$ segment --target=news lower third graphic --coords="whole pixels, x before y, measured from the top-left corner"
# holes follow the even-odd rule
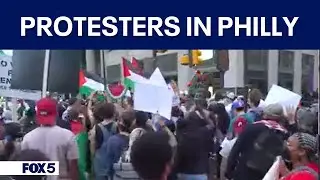
[[[73,17],[61,16],[54,19],[49,18],[51,17],[21,17],[21,37],[29,36],[28,35],[31,31],[36,31],[37,37],[48,36],[52,37],[53,36],[66,37],[76,33],[78,37],[86,36],[93,37],[98,37],[103,36],[110,37],[119,36],[128,37],[126,36],[143,37],[161,36],[175,37],[180,35],[181,30],[185,30],[188,37],[192,36],[197,37],[201,34],[208,36],[216,36],[216,31],[219,37],[223,37],[226,30],[227,31],[234,31],[234,36],[240,36],[240,30],[246,30],[246,36],[260,37],[277,37],[286,36],[290,37],[294,35],[294,28],[299,18],[300,17],[272,17],[271,21],[266,20],[266,17],[246,17],[241,19],[246,21],[244,22],[240,22],[240,17],[218,17],[218,24],[213,23],[212,17],[206,17],[204,22],[200,17],[188,17],[185,19],[180,19],[174,16],[169,16],[164,19],[160,17],[116,17],[112,16],[102,17]],[[287,27],[286,33],[279,30],[278,27],[279,23]],[[61,23],[67,25],[66,29],[62,30],[59,28]],[[186,21],[186,27],[181,27],[180,21]],[[267,24],[271,24],[271,30],[267,30]],[[88,29],[87,33],[84,29]]]
[[[59,162],[57,161],[1,161],[0,164],[0,175],[44,175],[48,176],[59,175]]]

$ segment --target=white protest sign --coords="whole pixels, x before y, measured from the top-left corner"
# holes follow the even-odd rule
[[[10,89],[12,72],[12,57],[5,55],[0,55],[0,96],[7,97],[23,99],[34,100],[39,100],[41,97],[41,92],[39,91],[22,90],[18,90]]]
[[[160,80],[157,78],[152,80],[150,79],[140,80],[136,82],[135,83],[134,104],[134,109],[136,110],[148,112],[161,115],[162,116],[168,119],[172,118],[171,117],[172,101],[173,96],[172,91],[167,85],[168,84],[159,82],[155,79]],[[161,72],[160,75],[162,76]]]
[[[173,97],[170,89],[163,87],[160,88],[159,87],[157,91],[158,95],[158,104],[159,102],[158,110],[159,108],[158,112],[160,115],[168,119],[171,119],[171,114],[173,101]]]
[[[159,69],[160,68],[156,68],[155,70],[150,77],[149,80],[155,84],[162,86],[166,86],[167,84]]]
[[[262,108],[266,107],[266,104],[264,100],[260,99],[259,106],[258,107]]]
[[[169,89],[169,93],[170,91],[172,95],[172,105],[174,106],[178,106],[180,104],[180,100],[179,96],[177,96],[172,87],[170,83],[168,85],[166,82],[159,68],[156,68],[155,70],[150,77],[149,80],[155,84],[160,85],[158,86],[163,86],[163,88],[166,84],[167,85]],[[166,93],[167,90],[164,90],[164,93]],[[165,94],[167,95],[168,95],[169,98],[169,94]]]
[[[265,100],[265,105],[268,105],[278,103],[282,105],[284,107],[292,106],[293,108],[297,108],[300,102],[301,98],[301,96],[289,90],[284,88],[277,85],[273,85],[269,91],[267,96]]]
[[[157,87],[147,83],[136,82],[135,85],[135,90],[133,98],[134,98],[134,109],[139,111],[143,111],[152,113],[156,113],[158,112],[157,99],[156,89]]]

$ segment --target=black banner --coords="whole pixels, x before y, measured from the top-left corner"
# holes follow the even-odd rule
[[[45,50],[14,50],[13,52],[12,63],[12,71],[11,88],[14,89],[39,90],[41,90],[42,86],[43,71],[45,54]]]
[[[85,57],[85,50],[50,50],[50,59],[48,77],[48,85],[47,90],[51,92],[68,93],[77,93],[79,86],[79,77],[80,63]],[[11,88],[14,89],[39,90],[42,90],[43,73],[45,54],[45,50],[13,50],[13,68],[11,84]]]

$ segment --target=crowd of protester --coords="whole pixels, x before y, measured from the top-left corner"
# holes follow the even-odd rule
[[[58,101],[49,97],[44,98],[38,101],[35,107],[23,108],[18,111],[19,122],[1,123],[0,130],[0,160],[5,161],[16,160],[25,161],[29,160],[40,161],[46,160],[59,161],[60,176],[46,176],[47,180],[101,180],[112,179],[116,180],[125,179],[164,180],[205,180],[209,179],[262,180],[277,157],[281,155],[281,161],[279,169],[279,178],[286,180],[313,180],[318,179],[319,168],[316,162],[318,155],[317,139],[318,129],[318,104],[311,107],[301,107],[297,109],[276,104],[272,104],[264,107],[260,104],[262,96],[258,89],[254,89],[249,92],[247,102],[241,97],[229,94],[225,96],[218,94],[212,99],[197,100],[182,98],[180,102],[173,105],[171,119],[167,119],[159,115],[134,110],[132,98],[127,98],[123,101],[118,103],[112,103],[107,97],[101,98],[94,93],[85,99],[79,98],[72,98],[66,101]],[[27,176],[7,177],[3,176],[2,179],[42,179],[42,176]],[[227,104],[231,104],[231,112],[226,109]],[[3,109],[0,109],[0,115],[3,120]]]

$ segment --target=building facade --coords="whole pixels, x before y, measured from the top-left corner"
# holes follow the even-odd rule
[[[229,69],[224,75],[224,87],[242,87],[246,85],[257,87],[266,93],[273,84],[277,84],[298,93],[305,91],[312,91],[317,90],[319,78],[319,54],[317,50],[229,50]],[[182,66],[179,62],[180,57],[188,53],[188,50],[169,50],[162,54],[158,54],[155,60],[152,50],[104,50],[102,54],[93,50],[87,50],[87,70],[94,71],[100,75],[103,71],[101,64],[100,56],[103,56],[105,67],[105,76],[109,82],[113,82],[120,81],[122,72],[121,63],[123,57],[129,60],[133,57],[142,62],[144,71],[151,73],[155,67],[159,67],[165,78],[177,80],[178,84],[180,90],[186,90],[188,82],[190,81],[195,71],[187,66]],[[213,58],[205,61],[201,66],[196,67],[203,72],[219,72],[216,68],[216,60]]]
[[[319,51],[315,50],[232,50],[229,52],[230,64],[230,69],[226,73],[224,77],[225,83],[225,87],[242,87],[249,84],[260,88],[265,94],[268,90],[274,83],[300,94],[304,91],[309,91],[309,92],[317,90],[319,83]]]

